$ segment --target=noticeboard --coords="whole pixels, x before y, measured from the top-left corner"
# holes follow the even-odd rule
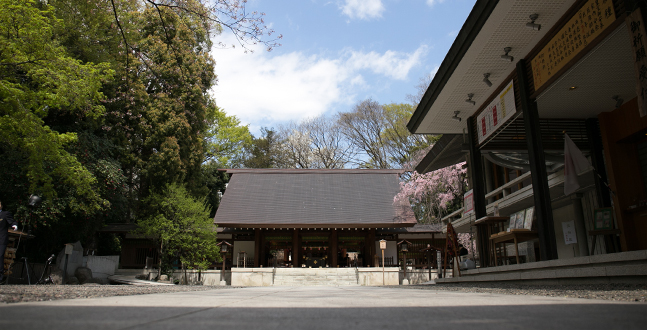
[[[600,208],[594,210],[594,230],[606,230],[613,229],[614,226],[613,221],[613,215],[612,208]]]
[[[616,17],[612,0],[589,0],[578,11],[542,49],[531,61],[532,70],[535,90],[537,90],[565,66],[609,26],[615,21]]]

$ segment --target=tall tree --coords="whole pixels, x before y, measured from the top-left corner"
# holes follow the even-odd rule
[[[282,167],[283,159],[280,154],[280,144],[276,132],[270,128],[261,128],[261,137],[254,137],[251,144],[246,149],[246,157],[243,163],[244,166],[248,168],[275,168]]]
[[[429,146],[436,138],[420,135],[413,135],[409,133],[406,127],[407,122],[414,110],[410,104],[393,104],[381,105],[370,99],[361,102],[354,107],[353,111],[340,113],[338,117],[338,124],[349,143],[362,152],[356,161],[359,167],[370,168],[400,168],[409,161],[412,154]]]
[[[388,104],[383,106],[383,124],[385,128],[383,132],[386,150],[391,164],[398,164],[400,168],[405,164],[419,151],[436,142],[439,136],[423,135],[416,135],[409,132],[406,126],[415,109],[412,105],[404,103],[399,104]]]
[[[39,192],[50,198],[57,196],[59,190],[69,190],[69,207],[76,212],[94,212],[106,205],[95,189],[96,179],[66,148],[78,140],[76,132],[59,132],[46,125],[45,118],[54,110],[74,117],[78,121],[93,120],[101,116],[106,109],[98,102],[104,98],[100,90],[102,83],[111,78],[113,73],[106,64],[84,63],[71,57],[60,44],[54,31],[56,26],[63,23],[54,17],[51,7],[36,1],[2,0],[0,4],[0,108],[0,153],[12,154],[20,166],[11,175],[25,177],[27,186],[24,193]],[[3,191],[3,195],[14,194],[8,191]]]
[[[224,110],[216,107],[214,124],[209,129],[207,136],[208,145],[206,159],[214,162],[223,166],[233,168],[242,166],[244,159],[244,150],[250,147],[252,140],[252,136],[247,125],[242,126],[239,119],[235,116],[228,116]]]
[[[350,142],[365,154],[368,159],[358,159],[358,165],[362,168],[379,168],[384,169],[392,167],[387,154],[385,136],[384,132],[386,128],[383,122],[384,114],[384,108],[377,102],[369,99],[357,104],[351,112],[343,112],[338,114],[338,121],[341,131]]]
[[[435,76],[435,72],[433,72],[419,79],[419,83],[415,86],[416,90],[416,94],[407,94],[406,99],[410,101],[413,106],[417,106],[421,101],[430,84]]]
[[[326,168],[331,169],[344,167],[351,162],[356,153],[353,145],[348,142],[340,131],[338,124],[335,121],[323,116],[319,116],[296,123],[291,121],[288,125],[279,127],[278,133],[280,137],[281,145],[281,154],[285,161],[282,166],[292,168]]]
[[[399,203],[403,203],[411,205],[417,218],[420,223],[437,223],[445,215],[461,207],[462,198],[467,186],[466,171],[463,167],[463,163],[458,164],[424,174],[414,172],[407,181],[401,183],[401,191],[394,197],[394,202]]]

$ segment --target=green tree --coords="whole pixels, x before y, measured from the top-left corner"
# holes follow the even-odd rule
[[[242,126],[239,119],[235,116],[228,116],[223,109],[217,108],[214,109],[215,116],[214,123],[209,129],[207,136],[208,145],[207,146],[207,154],[206,159],[226,167],[234,168],[242,166],[244,159],[244,150],[250,147],[252,142],[252,136],[247,125]]]
[[[438,138],[420,135],[413,135],[408,132],[406,125],[414,110],[413,106],[406,104],[393,104],[381,105],[377,102],[369,99],[358,103],[351,112],[340,112],[337,119],[339,126],[349,143],[362,152],[355,161],[360,168],[401,168],[410,161],[413,154],[427,147]]]
[[[113,73],[106,64],[84,63],[71,57],[60,44],[54,31],[62,22],[54,17],[52,8],[37,1],[11,0],[0,0],[0,104],[0,153],[15,153],[21,169],[11,174],[24,176],[30,192],[38,191],[50,198],[54,198],[59,190],[69,190],[68,206],[76,213],[90,213],[105,207],[106,203],[95,190],[96,179],[88,169],[80,163],[76,157],[67,150],[68,146],[78,140],[76,132],[57,132],[45,123],[45,118],[53,111],[65,113],[79,120],[92,120],[101,116],[106,108],[99,102],[105,98],[100,90],[102,83],[111,78]]]
[[[206,202],[211,210],[209,216],[213,219],[220,203],[221,195],[218,193],[224,193],[227,184],[229,180],[227,173],[219,171],[220,165],[214,162],[208,162],[202,165],[202,172],[204,185],[203,190],[198,192],[197,195],[202,196],[206,196]]]
[[[281,145],[276,133],[272,128],[261,128],[261,137],[254,137],[251,144],[246,149],[246,156],[243,165],[248,168],[280,168],[284,158],[279,153]]]
[[[440,136],[422,135],[423,134],[415,135],[410,133],[407,128],[407,124],[415,109],[411,104],[403,103],[382,105],[383,111],[382,122],[384,126],[382,134],[384,138],[384,143],[390,162],[400,167],[410,161],[413,155],[437,141]]]
[[[209,215],[209,211],[205,206],[205,198],[197,199],[190,195],[186,188],[179,184],[171,183],[162,192],[151,194],[146,201],[155,211],[137,224],[139,228],[135,234],[152,239],[160,245],[160,272],[162,268],[162,260],[168,262],[179,259],[183,268],[196,269],[206,269],[212,264],[219,259],[219,248],[216,244],[216,229]]]

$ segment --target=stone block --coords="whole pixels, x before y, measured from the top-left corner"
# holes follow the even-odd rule
[[[549,267],[557,267],[570,266],[587,265],[591,263],[590,257],[588,256],[585,256],[581,257],[567,258],[551,260],[547,261]]]
[[[596,263],[600,263],[619,262],[647,260],[647,250],[642,250],[638,251],[631,251],[627,252],[613,253],[597,255],[590,256],[591,262]]]
[[[564,278],[585,277],[597,277],[606,276],[606,271],[605,267],[580,267],[578,268],[563,268],[555,270],[555,276],[558,278]]]
[[[552,279],[556,278],[555,270],[549,269],[547,270],[536,270],[520,272],[520,280],[531,279]]]
[[[493,275],[495,280],[498,281],[521,280],[521,273],[517,271],[513,272],[511,272],[496,274]]]
[[[118,266],[119,256],[87,256],[87,267],[92,270],[93,276],[94,277],[107,279],[108,276],[115,274],[115,271]]]
[[[607,276],[647,276],[647,264],[635,264],[633,265],[626,265],[608,266],[604,267],[606,272]]]

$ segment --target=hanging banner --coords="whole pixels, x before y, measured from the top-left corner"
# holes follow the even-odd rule
[[[634,66],[636,77],[636,81],[637,99],[640,117],[644,117],[647,113],[647,53],[644,46],[647,45],[647,35],[645,31],[643,16],[640,8],[638,8],[626,18],[626,24],[630,34],[632,50],[634,61]]]
[[[494,132],[506,122],[513,117],[516,112],[516,105],[514,93],[513,81],[511,80],[504,90],[477,116],[477,123],[476,121],[479,145],[490,136]]]
[[[531,61],[532,70],[535,90],[537,90],[543,85],[561,69],[583,49],[607,28],[611,24],[615,21],[616,17],[612,0],[589,0],[584,5],[543,48]]]

